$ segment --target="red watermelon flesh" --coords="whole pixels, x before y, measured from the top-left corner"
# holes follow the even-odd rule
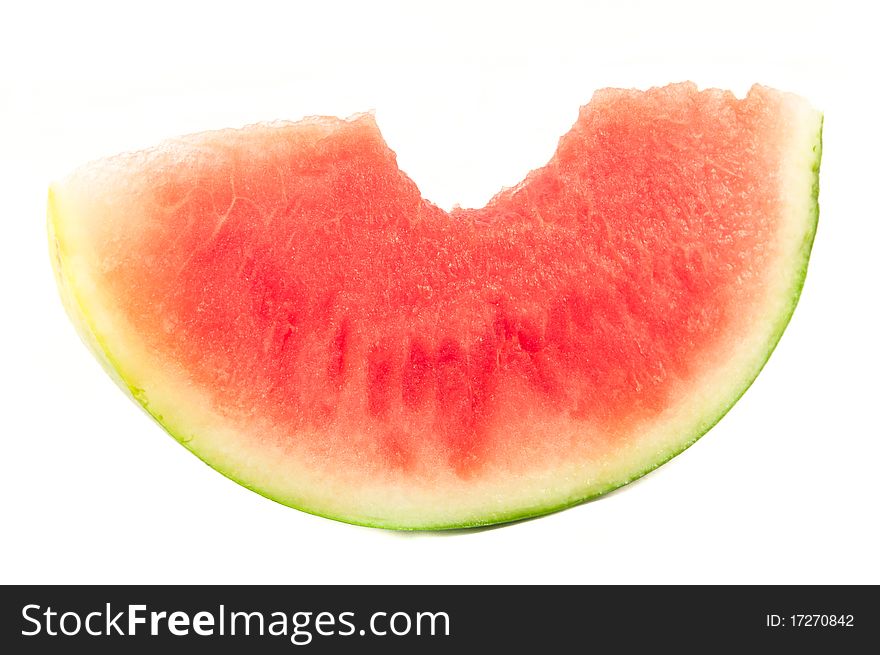
[[[403,171],[369,114],[346,120],[319,118],[198,134],[88,165],[50,189],[50,232],[56,270],[67,306],[88,342],[117,380],[175,437],[218,470],[267,496],[304,510],[356,523],[407,529],[478,525],[543,513],[592,497],[640,476],[690,445],[723,415],[756,376],[785,327],[800,293],[815,227],[821,115],[795,96],[756,86],[745,98],[682,84],[647,91],[603,90],[583,110],[550,162],[479,209],[445,211],[427,201]]]

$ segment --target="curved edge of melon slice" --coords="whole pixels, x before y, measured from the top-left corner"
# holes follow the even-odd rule
[[[357,516],[320,507],[273,486],[256,484],[248,476],[235,473],[220,449],[207,448],[202,440],[193,441],[193,429],[184,429],[162,413],[163,403],[143,389],[102,334],[95,316],[102,312],[99,302],[88,302],[92,297],[87,276],[74,274],[75,267],[69,259],[67,237],[63,228],[71,217],[59,205],[55,186],[49,188],[47,217],[50,254],[58,288],[64,305],[80,336],[115,382],[168,433],[208,465],[235,482],[272,500],[308,513],[352,524],[401,530],[441,530],[471,528],[508,522],[545,515],[580,504],[623,486],[649,473],[685,450],[711,429],[733,406],[752,384],[772,354],[792,316],[805,281],[809,259],[818,221],[819,168],[822,150],[822,114],[812,109],[802,100],[791,95],[788,144],[781,150],[787,154],[780,173],[786,231],[782,239],[788,252],[780,258],[777,285],[766,306],[775,313],[764,321],[761,345],[753,345],[740,357],[739,365],[720,372],[718,379],[731,372],[738,372],[737,383],[722,385],[733,391],[701,405],[702,413],[688,414],[682,424],[689,428],[677,432],[668,429],[661,437],[620,466],[611,466],[611,473],[580,485],[561,499],[559,494],[549,503],[521,505],[502,511],[495,509],[482,514],[472,512],[464,521],[414,517],[380,518]]]

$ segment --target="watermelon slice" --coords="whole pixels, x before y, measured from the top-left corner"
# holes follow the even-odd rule
[[[267,124],[182,137],[149,150],[92,163],[50,188],[49,225],[52,259],[65,305],[84,338],[115,380],[175,438],[218,471],[265,496],[312,513],[360,524],[404,529],[447,528],[504,522],[567,507],[630,482],[684,450],[720,419],[753,381],[781,336],[799,298],[816,227],[822,116],[798,97],[756,85],[744,99],[687,83],[644,91],[603,89],[583,109],[550,162],[480,208],[445,211],[423,198],[414,182],[399,170],[371,115]]]

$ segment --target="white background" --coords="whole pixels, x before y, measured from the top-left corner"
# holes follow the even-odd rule
[[[880,229],[877,65],[880,61],[870,3],[744,2],[420,3],[264,3],[251,0],[234,5],[182,3],[7,3],[0,16],[0,179],[2,187],[2,413],[0,582],[146,583],[521,582],[639,583],[674,582],[880,582],[877,472],[880,467],[877,252]],[[685,79],[744,92],[755,81],[803,94],[826,113],[819,231],[803,297],[788,331],[760,378],[727,417],[694,447],[647,478],[604,499],[544,518],[495,529],[437,534],[404,534],[350,526],[296,512],[244,490],[192,457],[123,396],[79,342],[57,299],[47,254],[44,220],[47,183],[85,161],[187,132],[311,114],[347,114],[374,108],[385,137],[426,196],[443,206],[477,205],[546,161],[596,87],[659,85]]]

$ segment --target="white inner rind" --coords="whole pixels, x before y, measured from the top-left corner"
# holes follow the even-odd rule
[[[240,483],[268,497],[309,512],[356,523],[395,528],[441,528],[486,524],[543,513],[581,501],[629,482],[674,456],[699,438],[728,410],[758,374],[788,321],[802,285],[815,226],[814,169],[820,146],[821,115],[796,96],[783,96],[783,106],[788,119],[780,175],[781,208],[776,259],[765,282],[766,293],[749,318],[752,327],[746,336],[722,344],[699,376],[674,396],[682,400],[612,448],[547,462],[545,468],[525,470],[490,466],[474,479],[463,480],[449,469],[424,480],[394,474],[367,476],[327,469],[304,456],[292,456],[273,435],[276,426],[252,424],[241,432],[213,410],[210,395],[188,382],[177,368],[162,363],[161,354],[149,352],[101,287],[89,245],[90,224],[87,202],[61,188],[53,188],[49,214],[50,245],[62,296],[79,332],[114,379],[172,435],[211,466]],[[510,432],[539,430],[554,435],[558,441],[583,442],[575,432],[585,430],[582,422],[549,417],[541,424],[505,425]],[[306,441],[321,435],[303,435]]]

